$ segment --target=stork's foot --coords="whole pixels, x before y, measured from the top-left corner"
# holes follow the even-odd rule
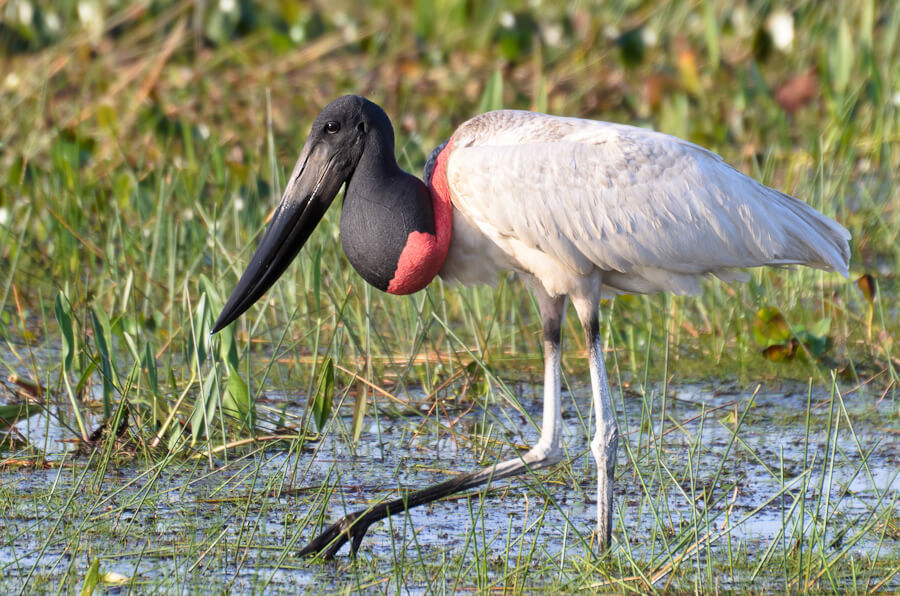
[[[297,555],[302,556],[314,556],[320,553],[324,559],[332,559],[345,543],[352,539],[350,549],[351,555],[355,556],[366,532],[375,519],[367,519],[366,515],[371,510],[362,510],[347,515],[328,527],[318,536],[307,544]]]

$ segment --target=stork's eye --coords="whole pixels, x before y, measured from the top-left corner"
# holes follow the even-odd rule
[[[340,123],[333,121],[328,121],[325,125],[324,129],[327,134],[333,134],[337,133],[340,129]]]

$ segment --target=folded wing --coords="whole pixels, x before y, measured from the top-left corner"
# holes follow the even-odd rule
[[[524,271],[539,274],[531,269],[554,263],[576,277],[600,270],[606,287],[623,292],[648,292],[661,290],[692,294],[698,290],[698,276],[710,274],[733,279],[733,268],[799,264],[848,274],[849,231],[796,198],[767,187],[733,169],[718,156],[698,146],[670,136],[631,126],[513,111],[501,111],[481,115],[458,128],[448,166],[448,180],[454,207]]]

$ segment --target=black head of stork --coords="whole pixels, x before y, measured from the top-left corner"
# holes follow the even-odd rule
[[[233,322],[260,298],[282,274],[304,245],[341,188],[346,183],[341,219],[341,238],[344,251],[356,271],[370,284],[381,290],[397,294],[407,294],[420,290],[435,277],[447,252],[449,231],[435,229],[449,225],[449,218],[441,212],[436,220],[431,194],[423,182],[399,168],[394,155],[394,132],[389,118],[378,105],[360,96],[350,95],[336,99],[324,108],[313,123],[308,139],[293,169],[280,202],[254,254],[213,327],[214,334]]]

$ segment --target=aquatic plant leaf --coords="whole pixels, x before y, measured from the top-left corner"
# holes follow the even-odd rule
[[[367,407],[366,393],[364,390],[360,390],[355,397],[353,415],[351,427],[353,444],[357,444],[361,435]]]
[[[221,312],[223,305],[215,285],[204,275],[200,275],[200,286],[206,299],[205,304],[205,316],[202,322],[203,328],[198,327],[198,339],[204,342],[204,345],[209,346],[216,345],[215,353],[219,360],[224,361],[228,366],[230,370],[238,370],[239,360],[237,345],[235,341],[235,330],[237,326],[231,325],[219,331],[215,336],[218,340],[217,345],[209,335],[215,313]]]
[[[502,109],[504,107],[503,102],[503,78],[502,73],[499,69],[495,69],[488,80],[482,95],[479,105],[479,112],[484,112]]]
[[[773,344],[762,350],[762,354],[767,360],[778,362],[783,362],[792,360],[796,354],[799,346],[799,341],[793,338],[783,344]]]
[[[118,338],[125,344],[134,360],[140,360],[140,355],[135,337],[138,335],[140,326],[136,317],[123,314],[115,317],[110,321],[112,335]]]
[[[180,423],[176,423],[170,428],[168,437],[167,442],[167,448],[170,452],[175,450],[181,440],[183,431],[183,427]]]
[[[81,596],[90,596],[95,590],[100,580],[99,563],[99,558],[94,558],[86,574],[84,582],[81,591]]]
[[[842,92],[848,87],[854,61],[854,46],[850,29],[846,19],[842,19],[838,29],[836,43],[831,44],[828,54],[830,65],[832,84],[833,89],[838,92]]]
[[[334,380],[334,367],[332,358],[328,357],[323,364],[319,375],[316,389],[311,406],[312,415],[318,432],[322,432],[328,420],[332,407]]]
[[[19,404],[13,404],[0,406],[0,430],[6,430],[13,425],[19,420],[29,417],[41,411],[41,405],[26,402]]]
[[[828,337],[824,335],[818,335],[806,330],[798,330],[795,335],[797,341],[802,344],[809,353],[816,358],[820,358],[829,350],[832,345],[832,340]]]
[[[205,275],[200,274],[200,287],[202,291],[206,296],[209,302],[211,319],[207,322],[211,324],[214,320],[211,316],[221,311],[223,304],[216,285]]]
[[[253,428],[255,421],[255,411],[253,402],[252,404],[249,387],[234,368],[229,368],[229,375],[226,384],[223,399],[223,410],[227,415],[237,418],[246,424],[248,428]]]
[[[194,336],[192,339],[192,344],[196,352],[197,361],[201,365],[205,363],[207,354],[206,347],[208,339],[210,326],[208,321],[210,316],[209,313],[207,294],[203,291],[196,306],[194,315],[193,330]]]
[[[103,393],[104,417],[108,418],[112,411],[112,396],[116,383],[112,357],[110,351],[111,341],[110,324],[105,312],[91,307],[91,315],[95,341],[100,357],[100,366],[102,379]]]
[[[148,379],[151,392],[153,396],[158,396],[159,392],[158,376],[158,372],[156,360],[149,342],[145,342],[144,346],[145,346],[142,365],[147,371]]]
[[[191,414],[190,421],[192,437],[192,445],[195,443],[202,432],[206,433],[208,431],[207,426],[212,420],[216,409],[216,401],[213,389],[216,383],[215,376],[217,371],[214,367],[208,374],[204,382],[203,392],[195,402],[193,410]]]
[[[90,362],[82,372],[76,384],[75,391],[76,395],[82,395],[85,389],[97,367],[96,362]]]
[[[763,346],[770,346],[774,344],[782,344],[786,342],[793,336],[793,332],[781,313],[777,308],[769,306],[759,309],[753,325],[753,330],[754,338],[757,344]]]
[[[814,325],[809,329],[809,333],[815,336],[821,337],[825,337],[829,335],[831,324],[831,317],[827,317],[820,320]]]
[[[57,292],[55,300],[54,309],[56,318],[61,330],[63,343],[63,363],[64,371],[67,372],[71,370],[75,349],[75,342],[72,323],[72,319],[71,306],[68,300],[64,298],[61,292]]]

